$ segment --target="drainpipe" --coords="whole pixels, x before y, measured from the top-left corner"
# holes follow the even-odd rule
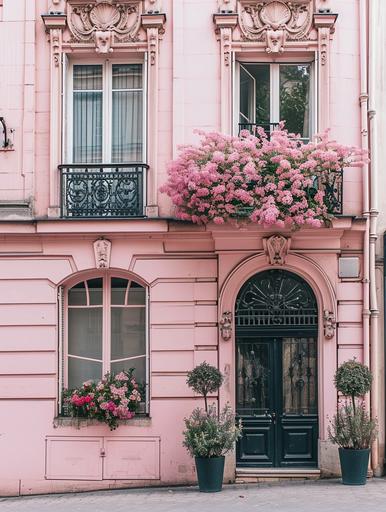
[[[370,275],[369,270],[369,235],[370,231],[369,220],[370,216],[369,207],[369,166],[366,162],[363,166],[363,216],[366,222],[363,244],[363,310],[362,314],[363,328],[363,361],[365,365],[370,366],[370,326],[369,281]],[[368,102],[367,79],[367,0],[360,0],[359,7],[360,51],[360,93],[361,131],[361,148],[368,151],[368,136],[367,113]]]
[[[370,300],[371,323],[370,328],[371,350],[371,369],[373,373],[373,380],[371,390],[371,414],[373,418],[377,418],[379,413],[378,403],[379,401],[379,375],[380,371],[379,364],[379,315],[376,285],[376,252],[377,230],[378,206],[378,165],[376,113],[375,109],[376,101],[376,83],[377,79],[376,72],[377,56],[378,50],[376,37],[378,24],[376,2],[372,0],[369,4],[369,56],[373,56],[368,59],[369,65],[369,119],[370,153],[371,158],[370,167],[370,242],[369,248]],[[379,465],[379,444],[377,440],[372,445],[371,454],[372,468],[376,476],[381,476],[381,469]]]

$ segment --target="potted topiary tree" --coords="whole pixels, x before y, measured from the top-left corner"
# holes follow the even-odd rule
[[[225,454],[234,448],[235,441],[241,436],[241,421],[236,425],[235,416],[230,406],[227,403],[219,415],[215,405],[208,405],[208,395],[218,391],[223,381],[223,376],[218,369],[204,362],[188,373],[187,383],[195,392],[200,394],[204,397],[205,409],[196,408],[189,418],[185,418],[184,445],[195,460],[200,492],[214,492],[221,491],[223,479]]]
[[[346,485],[365,485],[371,444],[375,440],[377,433],[377,421],[371,418],[365,408],[364,395],[371,389],[372,375],[368,367],[353,359],[342,364],[336,372],[334,381],[338,391],[348,399],[344,404],[338,405],[338,409],[328,429],[329,439],[339,446],[339,454],[342,476],[342,483]]]

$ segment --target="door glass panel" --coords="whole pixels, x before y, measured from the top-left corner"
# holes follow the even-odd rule
[[[113,277],[111,280],[111,304],[116,305],[125,305],[125,300],[128,283],[128,280],[120,278]]]
[[[84,282],[80,282],[69,290],[68,295],[68,305],[87,305],[87,298],[85,284]]]
[[[101,278],[95,278],[97,279],[88,280],[87,282],[89,293],[90,306],[91,305],[102,305],[103,301],[103,297],[102,293],[103,287],[103,279]]]
[[[264,414],[270,407],[269,394],[269,345],[266,343],[250,342],[241,342],[238,339],[237,350],[237,411],[239,414],[252,415]]]
[[[283,338],[282,360],[283,368],[283,412],[286,414],[317,414],[317,370],[316,355],[317,347],[315,337],[307,337],[297,338]]]
[[[310,138],[310,65],[280,65],[280,119],[286,121],[286,129],[292,133],[299,134],[303,138]]]

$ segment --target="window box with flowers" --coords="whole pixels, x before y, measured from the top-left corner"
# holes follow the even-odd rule
[[[328,226],[336,211],[334,207],[334,195],[339,195],[337,188],[337,176],[341,175],[344,167],[362,166],[365,156],[362,150],[342,145],[328,139],[326,134],[319,136],[315,142],[304,143],[299,136],[288,133],[281,122],[278,130],[271,132],[270,139],[262,128],[257,130],[257,137],[244,130],[236,137],[213,133],[198,132],[201,136],[200,144],[181,147],[179,157],[169,165],[168,180],[160,190],[170,196],[175,207],[177,218],[200,224],[211,222],[223,224],[235,217],[243,217],[259,225],[296,229],[302,226],[317,227]]]

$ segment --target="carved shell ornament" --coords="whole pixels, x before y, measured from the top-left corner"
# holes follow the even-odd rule
[[[115,36],[119,41],[125,41],[136,40],[137,33],[140,27],[140,2],[120,3],[116,3],[111,0],[100,0],[96,2],[84,4],[76,3],[71,4],[72,9],[69,18],[69,28],[73,36],[75,42],[95,42],[97,52],[105,53],[113,51],[111,47]]]
[[[244,38],[248,40],[261,41],[265,41],[267,45],[267,52],[277,52],[284,51],[284,45],[287,40],[301,40],[307,37],[312,27],[312,0],[294,0],[290,1],[280,0],[239,0],[240,27]]]

